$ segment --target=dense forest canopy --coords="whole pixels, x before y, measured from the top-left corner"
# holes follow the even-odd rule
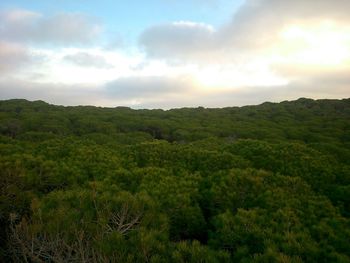
[[[217,109],[187,108],[168,110],[135,110],[124,107],[111,108],[54,106],[41,101],[12,100],[0,101],[0,236],[0,262],[350,262],[350,99],[336,100],[312,100],[303,98],[296,101]]]

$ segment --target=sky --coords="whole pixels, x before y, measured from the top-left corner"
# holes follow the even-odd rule
[[[137,108],[221,107],[257,104],[267,101],[277,102],[305,97],[317,99],[330,98],[350,98],[350,92],[350,0],[292,0],[150,0],[146,1],[136,0],[121,1],[107,0],[1,0],[0,5],[0,100],[18,98],[33,100],[43,100],[49,103],[61,105],[91,105],[108,107],[125,106]]]

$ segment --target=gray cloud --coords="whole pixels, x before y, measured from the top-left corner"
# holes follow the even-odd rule
[[[140,37],[139,42],[149,56],[154,57],[164,57],[187,58],[185,57],[196,55],[197,51],[201,53],[206,50],[214,49],[214,40],[215,32],[213,28],[205,24],[186,22],[176,22],[176,23],[157,25],[145,30]]]
[[[68,85],[57,83],[41,83],[16,79],[11,79],[7,78],[7,79],[0,80],[0,99],[11,99],[18,98],[32,100],[43,100],[49,103],[57,104],[62,105],[90,105],[96,102],[98,105],[98,100],[101,96],[99,87],[93,87],[85,85]]]
[[[179,77],[175,78],[163,76],[162,77],[154,76],[149,76],[145,77],[127,77],[121,78],[106,84],[105,87],[106,94],[115,98],[122,99],[138,99],[151,98],[158,99],[163,96],[166,98],[166,96],[180,96],[185,93],[187,97],[187,95],[195,88],[192,79],[188,77]]]
[[[113,66],[107,62],[105,58],[102,56],[90,54],[86,52],[79,52],[71,55],[67,55],[62,59],[66,61],[82,67],[92,67],[96,68],[105,69],[113,68]]]
[[[326,72],[310,75],[306,78],[301,77],[292,82],[288,85],[290,89],[298,93],[304,92],[307,96],[312,97],[322,96],[323,98],[329,97],[339,97],[344,98],[349,97],[350,83],[350,79],[349,70],[336,70],[331,72]]]
[[[189,93],[194,89],[192,81],[184,77],[179,79],[163,77],[131,77],[127,78],[118,79],[105,85],[90,86],[79,84],[71,85],[56,83],[41,83],[8,78],[0,80],[0,99],[24,98],[30,100],[43,100],[50,103],[64,105],[85,105],[108,106],[130,106],[136,108],[141,108],[148,107],[152,108],[169,103],[169,105],[180,106],[184,105],[183,99],[192,97]]]
[[[25,10],[9,10],[0,12],[0,39],[21,42],[58,44],[62,45],[79,44],[83,44],[90,43],[95,40],[101,31],[101,26],[95,18],[78,13],[61,13],[51,16],[44,16],[38,13]]]
[[[7,72],[14,70],[17,70],[22,66],[30,61],[30,56],[25,48],[16,44],[2,41],[0,41],[0,73]]]

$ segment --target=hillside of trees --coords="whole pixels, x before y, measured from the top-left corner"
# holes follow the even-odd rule
[[[134,110],[126,107],[102,108],[87,106],[72,107],[54,106],[41,101],[9,100],[0,102],[0,262],[123,262],[197,262],[350,262],[350,99],[336,100],[313,100],[304,98],[295,101],[276,103],[264,103],[258,106],[232,107],[218,109],[190,108],[167,110]]]

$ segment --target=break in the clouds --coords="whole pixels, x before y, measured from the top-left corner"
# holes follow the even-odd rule
[[[123,12],[131,7],[125,4],[107,0],[101,5],[96,0],[83,5],[60,3],[42,5],[36,3],[36,8],[21,8],[19,0],[4,0],[9,3],[0,13],[0,98],[24,97],[30,99],[43,99],[53,103],[72,105],[89,104],[104,106],[116,106],[120,105],[136,107],[163,108],[200,105],[214,107],[241,105],[303,97],[322,98],[336,98],[349,97],[350,47],[350,20],[348,16],[350,1],[346,0],[289,1],[273,0],[235,0],[230,15],[218,21],[219,12],[229,5],[225,0],[192,1],[187,4],[172,2],[173,12],[168,14],[162,3],[152,2],[153,16],[149,16],[147,3],[139,3],[133,6],[133,16],[127,17]],[[208,12],[201,20],[200,12],[212,9],[212,19]],[[13,3],[20,5],[13,8]]]

